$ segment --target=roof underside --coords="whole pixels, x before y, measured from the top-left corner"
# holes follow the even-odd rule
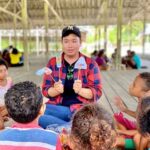
[[[117,1],[119,0],[108,0],[108,5],[106,10],[105,8],[105,4],[107,0],[31,0],[27,0],[27,11],[29,20],[30,28],[32,28],[44,26],[44,2],[47,1],[47,2],[49,6],[49,28],[64,25],[76,24],[77,25],[102,25],[105,23],[106,17],[105,12],[109,13],[108,14],[108,18],[107,21],[109,25],[117,24]],[[148,23],[150,20],[150,15],[148,15],[150,11],[150,0],[123,0],[123,23],[126,24],[131,20],[143,20],[144,13],[145,9],[147,14],[146,19]],[[0,0],[0,9],[1,13],[0,18],[0,29],[13,29],[14,24],[13,21],[13,15],[6,13],[6,11],[14,13],[15,8],[16,10],[16,14],[21,17],[21,0],[16,0],[16,8],[15,6],[14,8],[15,0]],[[22,28],[22,25],[21,20],[17,19],[17,27],[18,29]]]

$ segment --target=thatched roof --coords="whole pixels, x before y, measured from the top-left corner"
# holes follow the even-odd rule
[[[75,24],[78,25],[97,25],[104,24],[105,20],[106,20],[106,16],[105,12],[108,12],[108,24],[117,24],[117,2],[118,0],[27,0],[27,11],[29,20],[30,28],[34,28],[37,26],[44,26],[44,3],[46,2],[49,8],[49,28],[56,26],[65,25]],[[22,6],[21,5],[21,0],[4,0],[0,0],[0,29],[13,29],[14,24],[13,22],[14,14],[16,14],[18,19],[17,20],[17,28],[22,28],[21,15]],[[149,14],[150,8],[150,0],[123,0],[123,23],[128,23],[131,19],[134,20],[143,20],[144,12],[146,9],[146,13]],[[150,15],[146,15],[147,17],[147,21],[150,21]],[[107,1],[108,1],[108,6],[105,7],[105,5]]]

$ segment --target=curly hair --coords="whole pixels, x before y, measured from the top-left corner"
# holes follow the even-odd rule
[[[74,117],[73,117],[71,133],[70,138],[73,143],[75,147],[75,150],[82,150],[80,149],[89,150],[111,150],[112,148],[112,146],[113,142],[114,144],[115,136],[113,136],[114,125],[113,119],[109,113],[103,108],[98,105],[99,104],[94,103],[85,106],[75,113]]]
[[[37,85],[32,82],[26,81],[25,82],[21,82],[16,84],[9,89],[5,95],[5,104],[8,111],[8,113],[12,118],[14,120],[17,122],[22,123],[28,123],[34,120],[38,115],[40,110],[43,103],[43,99],[42,94],[40,88],[36,86]]]
[[[141,101],[141,105],[139,110],[138,111],[137,119],[138,125],[138,129],[142,135],[145,135],[150,134],[150,96],[146,97],[144,97]]]

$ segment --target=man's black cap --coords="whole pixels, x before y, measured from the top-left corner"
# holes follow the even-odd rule
[[[74,34],[80,38],[81,38],[81,33],[79,28],[75,26],[70,25],[70,26],[65,27],[62,31],[62,38],[66,36],[67,36],[72,33],[73,34]]]

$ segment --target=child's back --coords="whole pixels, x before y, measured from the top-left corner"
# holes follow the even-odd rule
[[[0,132],[0,150],[24,150],[28,149],[33,150],[55,150],[55,146],[57,141],[57,135],[56,133],[51,131],[47,131],[41,128],[38,124],[38,119],[40,115],[42,115],[45,109],[43,102],[43,98],[40,89],[34,83],[25,81],[27,82],[25,82],[19,83],[13,86],[7,92],[5,96],[5,102],[8,113],[16,123],[10,128],[6,128],[6,129]]]

